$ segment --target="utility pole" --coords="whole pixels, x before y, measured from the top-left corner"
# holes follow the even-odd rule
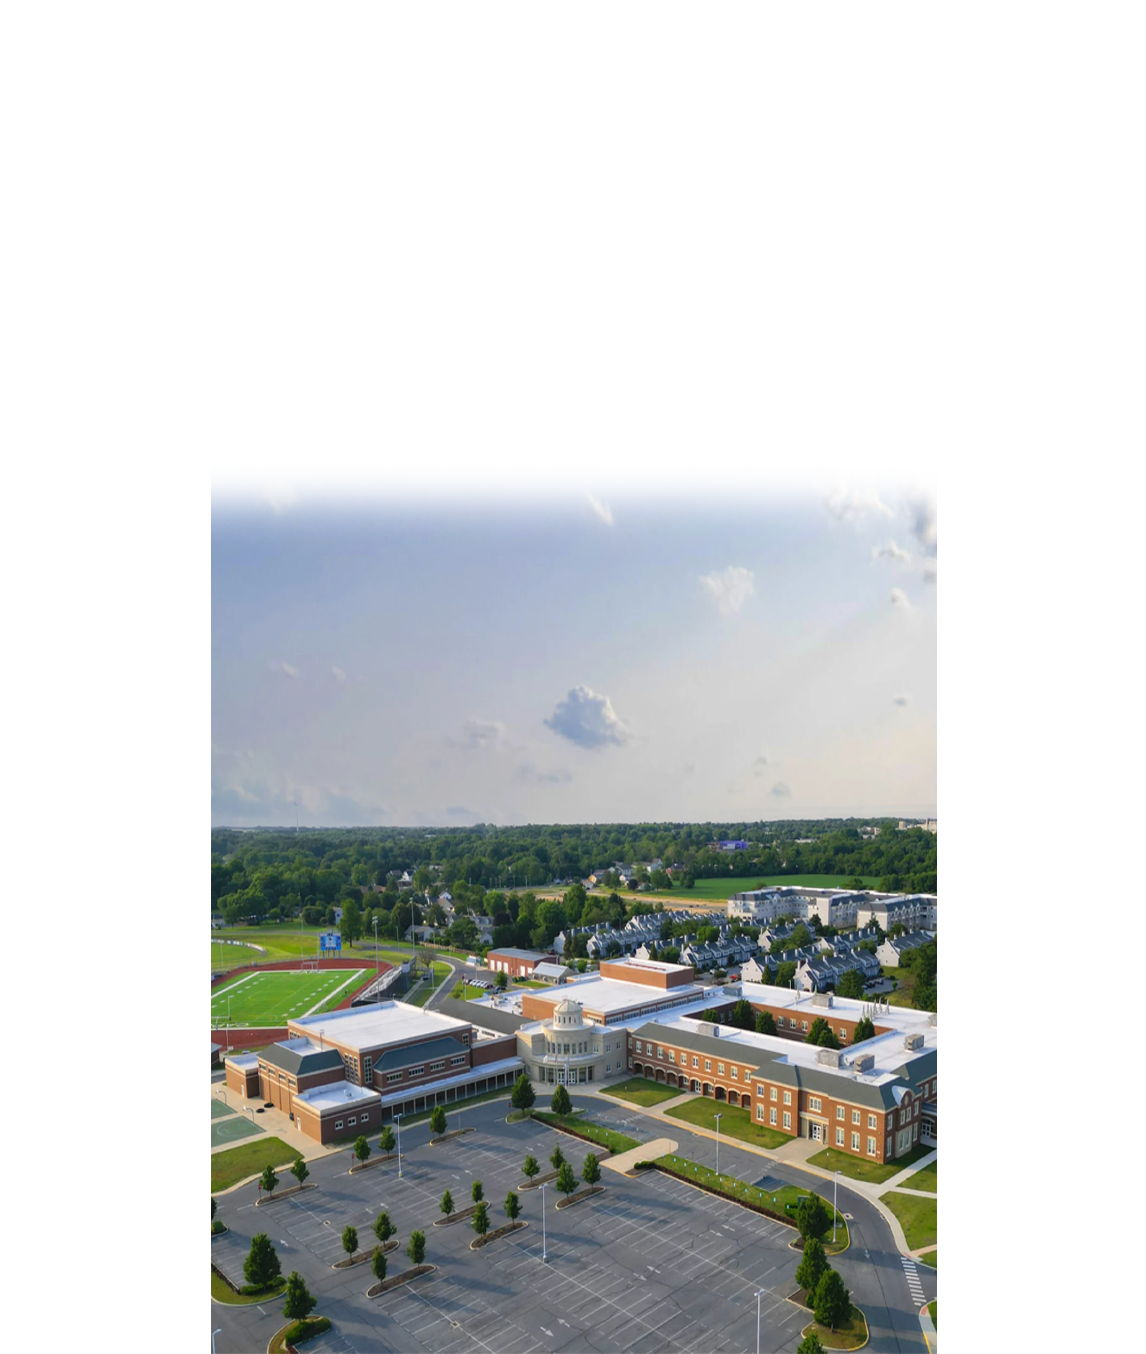
[[[719,1123],[722,1115],[718,1113],[714,1116],[716,1123],[716,1162],[718,1179],[720,1175],[719,1168],[719,1144],[720,1138]]]

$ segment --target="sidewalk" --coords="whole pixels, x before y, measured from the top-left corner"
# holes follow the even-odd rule
[[[899,1190],[902,1182],[934,1162],[937,1157],[937,1149],[922,1157],[880,1185],[874,1186],[880,1194],[893,1190]],[[930,1191],[904,1190],[903,1192],[915,1194],[920,1193],[935,1197]]]

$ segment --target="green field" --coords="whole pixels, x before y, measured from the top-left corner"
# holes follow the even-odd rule
[[[937,1160],[926,1166],[903,1182],[903,1188],[937,1193]]]
[[[211,994],[211,1021],[226,1024],[229,1015],[231,1027],[264,1026],[283,1026],[286,1020],[331,1009],[352,994],[373,971],[364,968],[359,970],[333,969],[325,971],[281,971],[245,973],[216,987]]]
[[[668,1087],[645,1077],[632,1077],[623,1082],[609,1087],[601,1087],[603,1094],[617,1097],[642,1107],[650,1107],[680,1095],[681,1091],[676,1087]]]
[[[298,1145],[289,1146],[279,1138],[272,1136],[211,1155],[211,1192],[227,1189],[250,1176],[260,1174],[265,1166],[269,1164],[277,1168],[291,1164],[299,1153]]]
[[[722,1137],[735,1138],[766,1149],[775,1149],[790,1141],[793,1135],[783,1133],[774,1128],[753,1122],[748,1110],[717,1101],[710,1097],[699,1096],[663,1113],[668,1116],[717,1133],[715,1114],[720,1114],[719,1131]]]
[[[331,928],[324,927],[303,927],[286,923],[278,926],[241,926],[214,930],[211,934],[213,969],[237,967],[256,961],[261,962],[318,957],[318,936]],[[341,957],[360,961],[364,967],[374,966],[375,954],[372,934],[368,942],[364,936],[354,947],[344,945]],[[396,966],[411,959],[410,945],[398,947],[392,942],[379,944],[379,958]],[[243,942],[234,946],[217,943],[227,939]],[[258,945],[266,951],[265,956],[247,946]]]
[[[935,1149],[918,1144],[905,1155],[882,1164],[864,1159],[833,1148],[824,1149],[808,1157],[809,1165],[833,1172],[838,1170],[842,1174],[851,1178],[871,1183],[883,1183],[901,1172],[908,1166]]]
[[[765,886],[796,886],[849,889],[855,876],[841,875],[792,875],[774,876],[725,877],[697,879],[693,889],[671,888],[651,891],[657,896],[673,896],[683,900],[696,899],[726,900],[735,893],[752,891]],[[865,888],[878,889],[879,878],[861,876]]]
[[[881,1196],[881,1202],[891,1209],[901,1223],[910,1250],[916,1250],[935,1245],[937,1240],[937,1199],[914,1195],[908,1195],[893,1191]]]

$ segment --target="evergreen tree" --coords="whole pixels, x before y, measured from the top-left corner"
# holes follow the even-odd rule
[[[568,1115],[572,1109],[570,1096],[564,1085],[557,1085],[551,1100],[552,1113],[563,1116]]]
[[[864,1016],[857,1022],[853,1039],[853,1045],[873,1037],[875,1033],[875,1028],[873,1023],[870,1018]]]
[[[814,1299],[814,1311],[817,1322],[834,1330],[836,1326],[847,1322],[851,1309],[850,1295],[839,1274],[829,1267],[821,1277],[817,1286]]]
[[[424,1262],[425,1254],[425,1236],[421,1230],[415,1230],[410,1236],[406,1250],[406,1254],[415,1265],[419,1265]]]
[[[776,1034],[775,1019],[769,1011],[763,1011],[756,1014],[755,1025],[755,1032],[760,1033],[774,1035]]]
[[[564,1161],[559,1170],[556,1182],[558,1190],[567,1196],[572,1194],[578,1187],[578,1182],[571,1165]]]
[[[802,1259],[795,1275],[797,1284],[809,1294],[814,1294],[821,1277],[829,1266],[821,1242],[814,1237],[805,1242]]]
[[[441,1105],[436,1105],[433,1110],[430,1117],[430,1125],[431,1131],[434,1135],[439,1136],[445,1132],[447,1119],[445,1108]]]
[[[298,1321],[304,1320],[316,1305],[317,1299],[309,1292],[303,1279],[297,1271],[293,1271],[288,1275],[283,1313],[285,1317]]]
[[[352,1257],[358,1246],[358,1236],[356,1228],[347,1224],[342,1233],[342,1245],[348,1256]]]
[[[355,1156],[360,1163],[364,1162],[369,1158],[371,1151],[369,1144],[365,1136],[360,1135],[355,1141],[353,1150]]]
[[[526,1157],[522,1168],[524,1173],[530,1181],[541,1172],[539,1164],[534,1156],[531,1154]]]
[[[528,1111],[533,1105],[535,1101],[535,1093],[530,1078],[523,1071],[515,1081],[511,1097],[511,1102],[514,1108],[519,1111]]]
[[[381,1248],[375,1248],[372,1259],[372,1270],[376,1280],[380,1283],[385,1279],[387,1270],[387,1263],[385,1254]]]
[[[394,1233],[395,1229],[390,1219],[388,1211],[382,1210],[378,1215],[373,1225],[373,1230],[379,1241],[384,1244]]]
[[[830,1222],[828,1211],[822,1199],[817,1195],[811,1195],[804,1198],[797,1209],[797,1223],[800,1234],[806,1243],[810,1240],[822,1236]]]
[[[476,1179],[472,1182],[471,1193],[472,1200],[475,1204],[480,1203],[483,1198],[483,1186],[481,1181]]]
[[[244,1275],[249,1285],[256,1288],[268,1288],[281,1277],[281,1265],[275,1249],[266,1233],[257,1233],[252,1238],[248,1255],[244,1261]]]
[[[564,1163],[565,1159],[559,1144],[557,1144],[549,1159],[551,1164],[555,1170],[559,1170]]]

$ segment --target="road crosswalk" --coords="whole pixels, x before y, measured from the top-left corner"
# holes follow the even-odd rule
[[[925,1304],[926,1298],[919,1277],[915,1262],[909,1258],[901,1256],[901,1261],[906,1279],[914,1302],[919,1308]]]

